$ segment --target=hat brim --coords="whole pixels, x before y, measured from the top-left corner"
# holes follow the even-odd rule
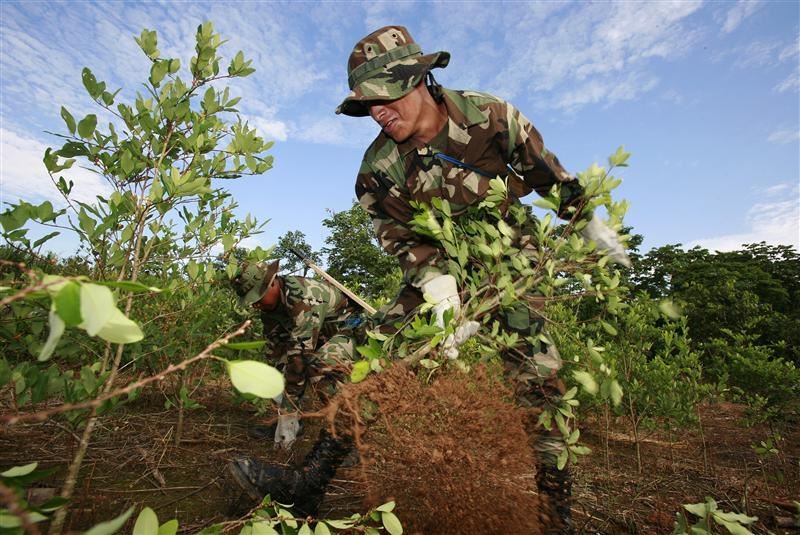
[[[441,51],[436,53],[406,58],[388,64],[382,69],[354,87],[350,93],[336,109],[336,113],[357,117],[369,116],[368,106],[371,101],[389,101],[399,99],[413,90],[420,82],[428,71],[434,68],[443,68],[448,65],[450,58],[449,52]]]
[[[243,296],[239,298],[238,303],[241,308],[248,308],[262,299],[277,275],[279,268],[279,261],[275,261],[267,266],[264,278],[261,285],[252,289]]]

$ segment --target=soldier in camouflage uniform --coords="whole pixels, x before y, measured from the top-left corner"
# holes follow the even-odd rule
[[[231,284],[239,297],[240,306],[257,308],[260,312],[267,344],[265,349],[267,360],[283,372],[286,382],[285,392],[280,399],[280,415],[275,437],[275,443],[289,448],[298,431],[299,423],[297,412],[308,383],[320,383],[324,395],[329,396],[333,394],[341,377],[349,372],[354,356],[354,337],[359,335],[362,320],[359,308],[339,290],[323,281],[303,277],[278,275],[278,260],[266,265],[245,262]]]
[[[506,178],[512,203],[534,191],[545,196],[554,184],[560,185],[563,215],[568,206],[581,210],[585,202],[580,184],[544,146],[542,137],[529,120],[513,105],[489,94],[473,91],[455,91],[441,87],[434,80],[430,69],[447,67],[450,55],[445,51],[425,55],[403,26],[383,27],[358,42],[349,59],[349,83],[351,91],[336,111],[351,116],[371,116],[383,129],[364,154],[355,187],[359,202],[372,218],[376,233],[384,249],[399,259],[407,283],[387,317],[406,315],[423,302],[423,293],[458,311],[460,300],[453,276],[447,274],[445,252],[412,229],[413,201],[430,204],[435,197],[447,200],[455,217],[487,196],[491,179],[497,176]],[[505,354],[506,370],[520,403],[529,407],[542,407],[549,403],[557,403],[565,388],[556,375],[561,363],[555,347],[528,348],[526,358]],[[571,480],[568,469],[557,470],[556,459],[565,446],[560,432],[555,428],[550,432],[541,429],[532,439],[538,455],[537,485],[554,509],[548,512],[552,529],[559,533],[569,533]],[[543,322],[535,311],[521,307],[499,314],[505,327],[529,337],[538,333]],[[613,231],[593,217],[588,226],[588,238],[602,242],[610,250],[612,259],[625,263],[627,259]],[[518,244],[524,249],[533,245],[524,228],[517,228]],[[455,340],[462,342],[477,329],[472,325],[469,333]]]
[[[366,151],[356,182],[356,192],[362,206],[372,218],[376,233],[385,250],[399,259],[406,283],[395,302],[384,310],[386,321],[404,317],[424,302],[423,293],[432,298],[438,322],[449,307],[457,313],[461,302],[455,279],[447,273],[446,260],[438,245],[413,231],[411,223],[414,213],[411,201],[431,202],[436,197],[448,200],[455,216],[486,197],[490,180],[496,176],[506,177],[512,202],[534,191],[545,195],[555,183],[561,186],[562,207],[583,208],[583,188],[543,146],[542,138],[530,121],[509,103],[483,92],[446,90],[437,84],[429,71],[447,66],[450,56],[446,51],[425,55],[403,26],[380,28],[357,43],[350,56],[348,65],[350,93],[335,112],[353,116],[371,116],[383,130]],[[565,389],[556,374],[561,364],[556,351],[552,348],[530,348],[524,360],[505,354],[507,374],[521,403],[534,407],[556,402]],[[568,470],[557,470],[556,459],[565,446],[559,431],[537,433],[533,443],[538,455],[537,485],[552,507],[545,520],[554,533],[571,533],[570,512],[571,479]],[[309,482],[302,465],[301,470],[277,473],[263,467],[249,471],[250,480],[261,493],[277,491],[296,499],[311,485],[315,489],[324,488],[328,481]],[[594,217],[586,228],[586,237],[608,248],[612,259],[624,263],[627,259],[615,234]],[[501,318],[506,327],[532,336],[541,328],[541,318],[527,308],[503,314]],[[445,351],[450,356],[457,355],[457,345],[475,333],[477,323],[466,321],[456,333],[455,344]],[[531,246],[522,229],[518,229],[519,245]],[[340,458],[333,454],[328,460],[333,464]]]

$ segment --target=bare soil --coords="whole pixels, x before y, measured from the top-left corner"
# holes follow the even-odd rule
[[[393,372],[379,375],[376,380],[346,388],[337,408],[356,425],[362,463],[338,471],[321,510],[322,517],[335,518],[393,499],[406,533],[445,534],[538,534],[538,497],[535,492],[533,460],[524,429],[531,416],[512,405],[505,387],[483,371],[471,378],[451,373],[428,386],[398,366]],[[772,433],[766,426],[743,427],[743,406],[719,403],[701,407],[703,431],[653,432],[642,440],[643,471],[638,471],[633,437],[623,421],[611,421],[605,453],[605,421],[588,421],[581,426],[583,439],[594,451],[575,468],[573,512],[577,533],[618,534],[670,533],[680,504],[702,502],[705,496],[714,496],[721,508],[759,516],[754,533],[798,534],[776,526],[776,517],[792,516],[785,507],[800,498],[800,428],[783,429],[780,453],[761,459],[751,448]],[[242,453],[286,465],[300,461],[328,421],[322,418],[310,419],[293,453],[275,450],[270,439],[252,439],[246,431],[254,422],[269,423],[270,416],[258,418],[250,407],[236,404],[227,382],[209,382],[193,396],[203,407],[186,412],[180,442],[176,444],[177,409],[164,410],[164,395],[153,389],[100,420],[85,460],[67,524],[69,530],[83,530],[134,505],[153,507],[162,522],[177,517],[181,533],[195,533],[210,523],[236,520],[233,512],[241,506],[240,493],[226,475],[226,463]],[[7,427],[0,432],[0,469],[35,461],[59,471],[37,485],[36,494],[43,497],[59,487],[78,444],[79,433],[57,420],[40,423]]]

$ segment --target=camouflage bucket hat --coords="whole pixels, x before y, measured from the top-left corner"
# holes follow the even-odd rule
[[[434,68],[447,66],[450,58],[449,52],[442,51],[431,54],[424,55],[404,26],[388,26],[377,30],[361,40],[355,45],[348,62],[348,81],[351,92],[337,108],[335,113],[359,117],[368,115],[367,102],[378,100],[395,100],[409,93],[423,78],[427,72]]]
[[[232,279],[231,284],[235,292],[239,297],[238,304],[242,307],[248,307],[260,300],[264,295],[276,276],[279,268],[279,262],[276,260],[266,265],[246,262],[244,262],[236,276]]]

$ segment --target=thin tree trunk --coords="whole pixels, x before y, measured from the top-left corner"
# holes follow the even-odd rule
[[[642,463],[640,442],[639,439],[638,428],[640,421],[637,417],[633,401],[629,398],[629,415],[632,426],[636,452],[638,473],[642,473],[643,469]]]
[[[180,375],[177,400],[178,410],[178,417],[176,427],[176,431],[174,439],[174,446],[179,446],[181,441],[184,423],[184,415],[185,409],[182,395],[180,393],[184,384],[184,371]]]
[[[638,422],[633,423],[633,430],[636,453],[638,473],[639,471],[640,475],[643,471],[641,451],[641,447],[638,435]]]
[[[610,423],[610,410],[607,404],[604,407],[605,426],[604,431],[604,456],[607,474],[610,479],[610,458],[609,445]]]
[[[674,439],[673,430],[671,425],[669,425],[668,429],[669,449],[671,469],[674,473],[675,467],[674,444]]]
[[[96,409],[92,409],[88,420],[80,441],[78,449],[69,467],[67,475],[60,496],[68,500],[70,499],[74,490],[77,480],[79,471],[88,448],[93,430],[97,420]],[[50,525],[48,532],[49,535],[60,535],[62,531],[67,512],[67,507],[61,507],[56,512]]]
[[[695,407],[696,409],[698,420],[699,429],[702,442],[703,464],[704,475],[707,475],[709,471],[709,468],[712,468],[709,461],[706,439],[701,415],[699,405]],[[713,477],[713,468],[711,471]]]

